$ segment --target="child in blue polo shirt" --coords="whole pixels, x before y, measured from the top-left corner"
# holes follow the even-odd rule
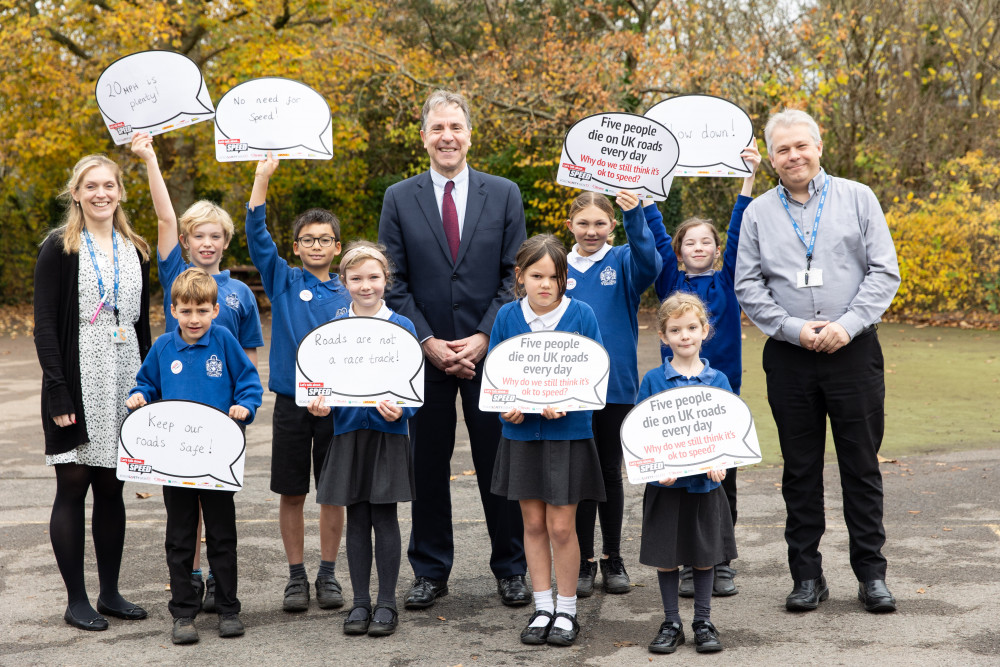
[[[562,412],[548,406],[541,414],[525,414],[516,408],[501,415],[503,426],[490,486],[493,493],[519,502],[523,517],[525,554],[534,592],[535,611],[519,637],[524,644],[572,645],[578,634],[576,579],[580,555],[575,526],[577,505],[582,500],[604,501],[605,495],[597,450],[593,437],[591,411]],[[508,338],[534,331],[569,331],[603,342],[594,311],[583,301],[566,296],[567,252],[553,235],[538,235],[524,241],[515,258],[515,299],[498,310],[490,336],[489,350]],[[554,605],[550,583],[554,565],[558,593]]]
[[[165,181],[160,171],[151,134],[137,131],[132,138],[131,149],[146,165],[151,197],[158,220],[157,245],[158,274],[164,297],[165,332],[170,333],[177,327],[177,320],[171,312],[171,288],[176,278],[186,269],[195,266],[203,269],[216,280],[218,291],[219,315],[214,323],[229,330],[238,341],[253,364],[257,366],[257,348],[264,344],[256,299],[249,287],[220,269],[223,254],[234,234],[234,225],[228,213],[216,204],[203,200],[194,203],[177,219]],[[195,536],[196,548],[192,577],[200,600],[204,592],[203,610],[207,612],[215,612],[215,584],[213,571],[209,569],[207,580],[203,580],[200,559],[201,529],[199,516],[199,527]],[[183,258],[182,249],[188,254],[189,263]]]
[[[197,401],[216,407],[243,424],[251,423],[262,400],[262,389],[257,371],[236,340],[225,328],[211,325],[219,311],[217,283],[203,269],[191,268],[182,273],[173,284],[171,308],[180,325],[170,333],[160,336],[151,348],[136,377],[136,386],[125,405],[131,410],[160,399],[180,399]],[[234,492],[225,490],[163,486],[163,494],[167,517],[165,545],[171,585],[171,600],[168,606],[174,621],[171,640],[176,644],[195,643],[199,638],[193,620],[201,608],[201,600],[190,576],[196,547],[197,518],[200,505],[204,514],[208,554],[214,569],[220,637],[232,637],[244,635],[244,627],[239,617],[240,602],[237,596],[237,541]]]
[[[569,265],[567,295],[585,302],[594,310],[610,360],[607,402],[604,408],[593,413],[593,434],[600,460],[607,500],[600,503],[583,501],[577,510],[576,527],[581,553],[577,589],[577,596],[586,597],[592,595],[598,563],[595,559],[594,536],[596,520],[599,514],[603,545],[599,561],[604,592],[619,594],[631,592],[631,585],[620,551],[624,506],[624,490],[621,471],[622,453],[620,430],[625,417],[634,405],[639,380],[637,365],[638,325],[637,313],[641,296],[660,272],[661,262],[637,196],[620,190],[616,200],[623,213],[623,224],[629,244],[616,246],[609,245],[609,238],[616,224],[614,209],[605,195],[585,191],[572,202],[566,224],[577,242],[568,256]]]
[[[266,197],[269,180],[277,168],[279,161],[270,155],[258,163],[246,218],[247,243],[251,259],[260,273],[265,291],[271,302],[272,321],[268,388],[276,394],[272,425],[271,491],[280,494],[279,525],[289,567],[289,579],[284,591],[283,610],[291,612],[308,610],[310,587],[304,564],[304,503],[310,488],[310,467],[316,486],[333,434],[333,417],[316,417],[295,402],[295,369],[298,344],[307,333],[317,326],[347,314],[350,298],[336,274],[329,273],[331,264],[341,249],[339,220],[329,211],[314,208],[301,213],[293,223],[293,252],[301,259],[302,267],[291,267],[279,254],[266,226]],[[325,609],[344,606],[342,589],[335,576],[335,565],[344,525],[344,507],[321,504],[319,513],[321,561],[315,584],[318,605]]]

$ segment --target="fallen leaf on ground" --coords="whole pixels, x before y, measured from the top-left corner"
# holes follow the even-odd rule
[[[453,475],[449,477],[450,481],[454,481],[458,478],[457,477]]]
[[[908,513],[913,514],[918,514],[922,512],[919,510],[909,510]]]
[[[921,588],[917,589],[916,593],[921,594],[925,594],[925,592],[926,592],[924,588]]]
[[[442,616],[438,616],[437,619],[442,621],[446,621],[447,620],[446,618]]]
[[[152,494],[148,492],[136,492],[136,497],[140,499],[146,499],[151,498]]]
[[[630,641],[616,641],[612,644],[617,648],[628,647],[632,647],[637,645],[634,642]]]
[[[462,475],[466,476],[475,475],[477,471],[473,470],[466,470],[462,471]]]
[[[881,455],[877,455],[877,459],[878,463],[898,463],[897,459],[890,458],[884,457]]]
[[[952,532],[953,530],[952,528],[946,527],[942,527],[942,530],[946,532]]]

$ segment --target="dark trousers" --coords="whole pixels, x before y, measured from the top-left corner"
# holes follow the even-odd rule
[[[163,486],[163,494],[167,517],[165,547],[170,579],[171,597],[168,607],[173,618],[195,617],[200,609],[200,601],[192,584],[191,578],[197,537],[199,500],[204,520],[208,557],[216,583],[216,605],[219,613],[238,613],[241,608],[237,595],[237,536],[234,497],[236,492]]]
[[[501,433],[501,424],[497,413],[482,413],[478,407],[482,370],[481,362],[473,379],[464,380],[449,376],[429,365],[426,370],[424,404],[409,421],[416,491],[412,506],[412,524],[408,556],[414,575],[447,582],[454,559],[454,546],[450,489],[451,459],[454,449],[457,418],[456,395],[461,394],[463,412],[470,439],[472,456],[491,545],[490,567],[497,578],[525,574],[526,568],[523,545],[523,527],[519,505],[490,491],[494,463]]]
[[[608,404],[601,410],[593,412],[592,427],[606,493],[606,501],[600,502],[590,500],[579,502],[576,517],[576,528],[582,559],[589,559],[595,556],[594,535],[596,520],[600,518],[602,541],[602,552],[611,555],[620,553],[624,506],[624,488],[621,469],[622,453],[620,433],[621,425],[628,413],[634,406],[630,404]]]
[[[763,350],[763,367],[766,373],[768,398],[777,427],[784,464],[782,491],[787,513],[785,534],[792,577],[796,580],[816,578],[823,574],[819,542],[825,530],[823,483],[826,419],[829,415],[840,472],[844,513],[849,535],[851,565],[859,581],[885,578],[886,560],[880,551],[886,539],[883,524],[883,486],[877,458],[884,430],[884,362],[877,336],[874,329],[863,333],[833,354],[812,352],[792,344],[769,339]]]

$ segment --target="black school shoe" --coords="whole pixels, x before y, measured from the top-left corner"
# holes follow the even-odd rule
[[[554,618],[562,617],[570,620],[572,624],[572,628],[568,630],[560,628],[554,625],[554,619],[547,638],[547,644],[561,646],[569,646],[573,644],[580,631],[580,627],[575,615],[567,614],[563,612],[556,612]]]
[[[520,639],[522,643],[530,645],[538,645],[545,644],[553,625],[554,618],[552,613],[544,610],[536,610],[530,618],[526,627],[522,631],[520,635]],[[548,618],[548,623],[544,626],[532,627],[531,624],[540,616],[544,616]]]
[[[577,586],[577,597],[590,597],[594,591],[595,580],[598,567],[597,562],[581,558],[581,562]]]
[[[703,620],[696,620],[692,623],[692,627],[697,653],[717,652],[723,650],[722,644],[719,638],[718,632],[714,625],[709,621]]]
[[[367,634],[371,623],[371,619],[372,615],[370,607],[362,605],[357,605],[349,611],[344,621],[343,632],[347,635],[362,635]],[[357,620],[351,620],[351,615],[358,609],[366,611],[365,618]]]
[[[395,608],[384,605],[376,605],[371,616],[371,622],[367,631],[368,636],[373,637],[392,635],[396,631],[398,624],[398,613]],[[384,609],[392,613],[390,620],[383,622],[376,620],[375,617],[380,609]]]
[[[625,569],[624,562],[619,553],[609,554],[609,558],[599,560],[604,592],[612,594],[622,594],[631,592],[631,585],[629,577]]]
[[[685,643],[685,637],[682,625],[680,623],[672,621],[664,621],[661,625],[657,635],[649,645],[648,650],[653,653],[670,654],[675,652],[678,646]]]
[[[67,606],[64,616],[64,620],[68,624],[83,630],[92,631],[103,631],[108,629],[108,621],[101,615],[87,619],[79,618],[73,615],[71,608]]]
[[[209,576],[206,581],[205,586],[205,593],[202,605],[202,610],[207,613],[214,613],[216,610],[216,582],[214,576]]]
[[[712,595],[722,597],[734,595],[738,593],[738,589],[734,582],[735,571],[732,567],[725,565],[716,565],[714,569],[714,578]]]

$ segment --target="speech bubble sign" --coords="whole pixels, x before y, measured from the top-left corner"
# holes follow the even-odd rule
[[[655,120],[669,128],[679,142],[680,156],[673,174],[677,176],[745,177],[753,173],[740,156],[743,149],[753,141],[754,134],[752,121],[747,113],[739,106],[725,99],[710,95],[692,94],[674,97],[660,102],[646,111],[645,117]]]
[[[677,141],[668,128],[653,119],[627,113],[609,112],[589,116],[575,123],[565,135],[556,182],[560,184],[579,189],[611,194],[623,189],[640,193],[644,191],[654,200],[663,201],[669,191],[670,174],[677,162],[679,150]]]
[[[610,361],[607,351],[596,341],[580,334],[558,331],[541,331],[522,334],[505,340],[492,349],[485,360],[479,407],[484,412],[506,412],[515,408],[527,413],[539,413],[547,407],[555,407],[562,411],[598,410],[605,406]]]
[[[98,107],[116,145],[129,144],[133,133],[140,130],[155,135],[214,118],[215,110],[203,76],[196,63],[183,54],[167,51],[150,50],[135,53],[116,60],[103,71],[96,83],[95,92]]]
[[[385,398],[401,407],[418,407],[423,405],[424,385],[424,355],[418,339],[408,330],[399,324],[375,317],[345,317],[318,326],[303,337],[298,346],[296,374],[296,403],[304,407],[316,396],[323,396],[328,406],[373,406]]]
[[[121,480],[191,488],[205,488],[237,491],[242,488],[245,459],[245,435],[239,424],[217,408],[193,401],[179,400],[163,400],[140,407],[128,415],[120,427],[117,467],[117,478]]]
[[[721,388],[700,385],[674,388],[654,395],[637,404],[626,416],[620,431],[625,465],[630,483],[638,484],[758,463],[762,458],[752,415],[748,406],[735,394]]]
[[[254,161],[265,159],[267,151],[273,151],[280,159],[317,159],[328,160],[332,158],[332,116],[327,102],[316,90],[301,82],[281,77],[266,77],[247,81],[236,86],[225,93],[216,107],[215,126],[216,157],[219,162]]]

